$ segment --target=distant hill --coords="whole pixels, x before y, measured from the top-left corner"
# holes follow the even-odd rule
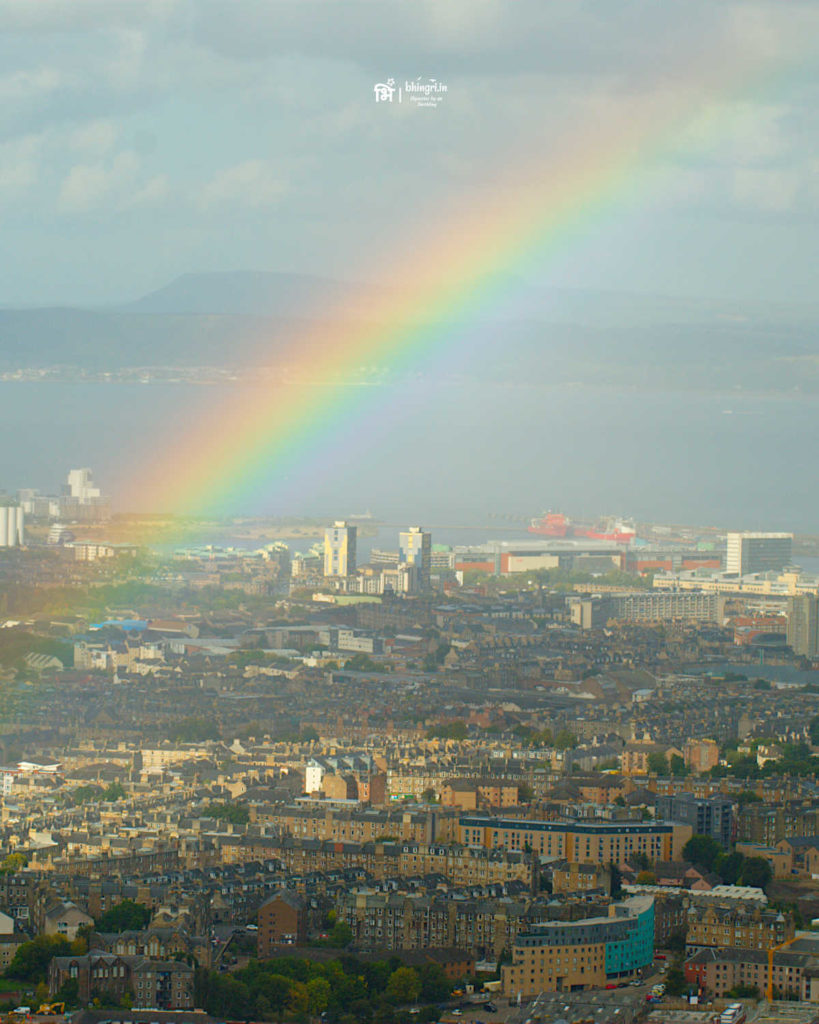
[[[199,365],[238,366],[247,347],[265,337],[275,355],[275,335],[271,335],[269,322],[261,318],[133,313],[55,308],[27,310],[0,310],[0,370],[26,367],[74,367],[93,372],[131,367]]]
[[[187,274],[123,307],[125,311],[149,314],[171,314],[257,316],[282,318],[297,317],[324,317],[346,303],[353,303],[362,309],[381,293],[376,287],[338,281],[305,274],[244,271]]]
[[[338,309],[355,309],[364,320],[374,302],[390,295],[387,289],[378,286],[295,273],[252,271],[187,273],[161,288],[117,308],[121,311],[154,314],[222,315],[316,319],[334,315]],[[804,308],[756,302],[742,304],[715,300],[582,289],[560,289],[536,286],[510,274],[505,284],[495,280],[492,291],[509,295],[509,300],[490,308],[485,317],[492,322],[535,320],[548,322],[608,328],[713,322],[745,323],[762,320],[793,324],[819,320],[819,306]]]
[[[706,301],[600,292],[540,289],[511,280],[509,291],[516,298],[486,316],[443,325],[444,346],[453,346],[446,372],[452,376],[497,382],[559,384],[703,390],[819,391],[819,315],[816,310],[744,305],[740,308]],[[231,371],[261,364],[272,366],[305,330],[326,323],[329,331],[342,313],[363,326],[386,294],[376,287],[296,274],[243,272],[186,275],[128,305],[105,309],[49,308],[0,310],[0,372],[62,367],[66,376],[147,367],[216,367]],[[424,361],[406,372],[441,373]]]

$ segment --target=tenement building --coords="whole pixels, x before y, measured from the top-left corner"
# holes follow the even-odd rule
[[[683,847],[693,833],[691,825],[673,822],[549,821],[492,817],[475,815],[460,817],[459,822],[459,839],[464,845],[507,849],[511,851],[532,851],[536,856],[564,860],[570,863],[580,862],[604,864],[621,863],[637,854],[644,854],[651,860],[680,860]]]

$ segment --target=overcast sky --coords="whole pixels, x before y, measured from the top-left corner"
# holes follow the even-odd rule
[[[488,0],[293,0],[1,0],[0,19],[0,229],[3,247],[0,304],[129,300],[186,272],[206,270],[296,270],[351,278],[379,276],[370,254],[393,250],[398,261],[406,233],[452,201],[504,186],[505,170],[539,153],[545,182],[562,140],[655,94],[672,102],[679,82],[704,81],[703,107],[672,126],[674,137],[634,169],[639,188],[622,189],[549,267],[549,284],[730,298],[810,299],[819,257],[819,6],[810,0],[764,2]],[[375,102],[373,85],[388,79],[434,79],[447,85],[447,94],[435,109]]]

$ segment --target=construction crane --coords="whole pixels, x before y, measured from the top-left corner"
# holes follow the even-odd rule
[[[766,991],[766,998],[769,1003],[773,1001],[773,967],[774,953],[790,945],[795,941],[795,937],[768,948],[768,979]]]

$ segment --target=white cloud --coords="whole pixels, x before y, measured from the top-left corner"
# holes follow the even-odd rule
[[[819,12],[815,4],[795,3],[764,3],[743,1],[725,6],[727,35],[735,51],[741,53],[748,62],[773,61],[786,60],[789,64],[805,53],[806,47],[815,48],[819,30]]]
[[[20,70],[0,76],[0,103],[12,103],[45,96],[55,93],[66,84],[65,75],[55,68],[45,66],[34,69]]]
[[[26,191],[37,182],[39,175],[39,161],[43,137],[38,135],[33,135],[3,143],[0,147],[0,199],[15,197]]]
[[[792,209],[796,202],[800,187],[800,175],[798,171],[787,169],[762,169],[740,168],[733,173],[733,188],[735,200],[742,205],[770,212],[784,212]]]
[[[719,139],[713,143],[717,158],[723,162],[741,166],[756,165],[786,158],[791,143],[782,126],[788,114],[788,107],[782,104],[756,103],[745,101],[733,104],[724,109],[718,119],[722,121]]]
[[[65,213],[76,213],[88,211],[103,204],[112,197],[124,194],[132,187],[139,165],[138,157],[132,151],[122,151],[108,164],[100,162],[74,165],[61,185],[58,201],[58,208]]]
[[[257,159],[252,159],[234,165],[220,172],[199,190],[198,199],[201,206],[208,207],[234,203],[249,206],[265,206],[278,202],[287,190],[287,184],[275,174],[267,162]]]
[[[100,157],[111,151],[116,143],[119,133],[118,127],[110,120],[99,119],[90,122],[77,129],[71,134],[70,141],[72,148],[90,156]]]
[[[106,76],[111,84],[117,89],[127,89],[139,84],[142,77],[148,46],[148,36],[146,32],[135,29],[125,29],[116,33],[117,44],[115,56],[108,62],[106,69]]]
[[[497,0],[449,0],[446,4],[433,1],[420,5],[419,15],[427,20],[438,46],[448,45],[462,48],[466,45],[473,44],[485,45],[487,41],[497,37],[503,28],[504,15],[508,15],[508,10]]]
[[[95,29],[120,25],[143,25],[148,21],[163,22],[182,6],[182,0],[90,0],[3,0],[0,16],[0,27],[6,31],[20,31],[59,32]]]
[[[150,206],[163,202],[170,195],[170,183],[168,177],[164,174],[151,177],[145,184],[126,199],[123,204],[124,208]]]

